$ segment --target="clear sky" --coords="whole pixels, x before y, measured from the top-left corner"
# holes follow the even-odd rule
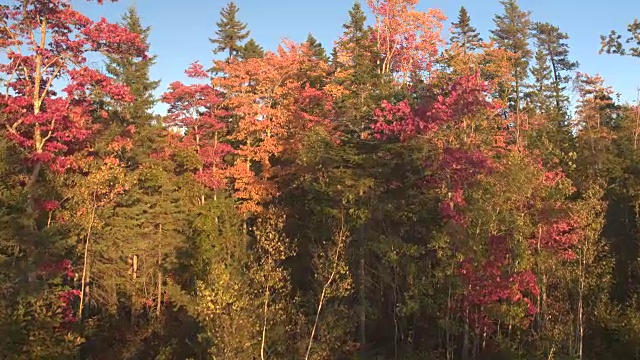
[[[82,0],[73,0],[73,4],[93,18],[104,16],[111,21],[117,21],[128,6],[135,2],[144,24],[152,28],[150,37],[151,53],[159,56],[157,64],[152,71],[152,77],[163,80],[158,92],[163,93],[169,83],[176,80],[185,80],[184,69],[195,60],[200,60],[206,67],[214,57],[211,50],[213,46],[208,39],[213,37],[220,10],[228,0],[121,0],[117,3],[106,2],[102,7]],[[531,11],[533,21],[550,22],[569,34],[572,58],[581,64],[579,70],[593,75],[599,73],[627,101],[635,101],[637,90],[640,85],[640,59],[598,54],[601,34],[608,34],[612,28],[622,32],[636,17],[640,17],[640,0],[610,0],[605,2],[592,0],[519,0],[521,8]],[[285,37],[298,42],[304,41],[310,31],[329,51],[333,42],[342,32],[342,24],[348,19],[348,10],[355,0],[234,0],[240,9],[239,16],[240,20],[247,23],[253,38],[266,49],[275,49],[281,39]],[[456,17],[460,6],[464,5],[469,12],[473,23],[486,39],[493,24],[494,14],[503,12],[498,0],[420,0],[419,9],[440,8],[449,17],[446,28]],[[158,111],[163,112],[164,106],[159,106]]]

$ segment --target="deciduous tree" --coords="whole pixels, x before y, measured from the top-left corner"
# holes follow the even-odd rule
[[[227,175],[225,171],[227,167],[224,157],[232,151],[232,147],[223,141],[227,133],[227,124],[223,121],[227,111],[223,108],[223,101],[222,94],[209,83],[186,85],[180,82],[173,82],[162,98],[163,102],[169,104],[168,116],[165,124],[185,133],[180,142],[183,149],[189,152],[194,152],[197,156],[195,163],[187,164],[187,170],[196,170],[196,178],[205,186],[214,190],[222,189],[225,185]],[[195,62],[184,72],[191,78],[197,80],[209,80],[208,76],[201,64]]]
[[[419,0],[366,0],[375,17],[374,32],[378,49],[381,56],[378,66],[381,74],[391,74],[397,77],[403,84],[408,82],[411,73],[425,73],[430,71],[439,46],[444,42],[441,37],[442,23],[446,18],[439,9],[430,9],[425,13],[414,9]]]
[[[236,197],[242,201],[244,211],[259,211],[260,205],[278,193],[271,179],[277,171],[277,159],[288,153],[294,152],[300,145],[297,140],[302,133],[315,126],[327,124],[327,115],[331,108],[328,95],[321,91],[310,87],[306,79],[325,74],[329,65],[311,56],[308,47],[285,41],[275,53],[267,52],[263,58],[256,58],[243,61],[217,62],[225,76],[214,78],[215,88],[221,88],[227,94],[224,104],[239,120],[237,127],[231,137],[238,144],[235,150],[236,160],[229,173],[233,180]]]
[[[68,1],[16,1],[11,5],[3,5],[0,23],[4,37],[1,45],[7,54],[7,62],[0,67],[0,71],[7,76],[6,90],[1,101],[4,108],[1,120],[8,136],[25,150],[26,158],[34,164],[30,183],[36,183],[42,165],[46,164],[55,169],[62,170],[70,165],[68,158],[95,129],[93,118],[98,110],[92,101],[97,93],[115,101],[131,101],[131,95],[126,86],[117,83],[97,70],[89,67],[86,57],[89,52],[94,51],[113,56],[130,55],[145,57],[146,49],[139,35],[119,25],[111,23],[103,18],[96,22],[74,9]],[[55,82],[65,78],[65,83],[59,84],[61,90],[53,90]]]

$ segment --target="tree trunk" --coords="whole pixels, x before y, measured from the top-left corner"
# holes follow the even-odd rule
[[[541,257],[542,257],[541,248],[542,227],[539,227],[538,231],[537,242],[537,266],[538,272],[542,277],[542,282],[540,290],[540,294],[538,297],[537,306],[538,304],[537,325],[537,330],[540,334],[543,330],[544,324],[544,310],[546,295],[545,272],[543,269]]]
[[[359,300],[358,309],[359,332],[360,352],[360,359],[366,359],[366,305],[367,307],[366,298],[366,254],[365,231],[365,224],[362,224],[358,232],[359,259],[358,270],[358,302]],[[364,192],[361,188],[359,192],[360,197],[364,197]]]
[[[451,340],[451,335],[450,331],[451,325],[451,283],[449,283],[448,286],[447,308],[446,313],[446,325],[445,329],[446,343],[446,360],[453,360],[453,348]]]
[[[95,205],[91,209],[90,219],[87,231],[86,239],[84,249],[83,272],[81,282],[81,288],[80,301],[78,315],[79,319],[83,317],[83,312],[85,300],[85,290],[87,279],[88,279],[87,266],[89,254],[88,249],[89,249],[92,226],[94,221],[95,213]]]
[[[42,167],[42,163],[38,161],[34,166],[32,173],[30,177],[29,183],[27,185],[28,188],[30,188],[34,186],[37,181],[40,172]]]
[[[515,75],[515,94],[516,98],[515,103],[516,127],[516,144],[519,149],[520,147],[521,130],[520,115],[520,82],[518,78],[518,72],[516,68]]]
[[[478,358],[479,350],[479,346],[480,346],[479,342],[479,338],[478,334],[474,332],[472,350],[472,359],[476,359]]]
[[[467,360],[468,359],[469,351],[469,320],[468,322],[469,314],[469,309],[467,308],[465,312],[464,327],[464,332],[463,343],[461,359],[463,360]]]
[[[562,111],[560,102],[561,92],[559,76],[556,63],[553,57],[549,55],[549,59],[552,67],[553,77],[554,95],[557,115],[559,115]]]
[[[157,256],[158,254],[157,263],[158,267],[157,272],[157,295],[156,314],[158,317],[160,316],[162,296],[162,282],[163,278],[161,264],[162,266],[162,259],[161,246],[159,241],[158,247],[158,251]],[[162,223],[159,226],[159,234],[160,240],[162,236]]]
[[[132,281],[131,304],[131,326],[134,327],[137,314],[136,303],[135,299],[136,299],[137,280],[138,262],[138,256],[134,254],[132,257]]]
[[[399,332],[398,323],[398,315],[397,311],[398,305],[398,288],[397,281],[398,273],[397,266],[394,262],[393,269],[393,310],[394,332],[394,360],[397,360],[398,354],[398,336]]]
[[[579,281],[579,287],[578,291],[579,293],[578,300],[577,317],[576,338],[577,352],[578,360],[582,360],[583,348],[584,325],[583,318],[583,307],[584,285],[585,270],[586,260],[586,246],[582,250],[580,262]]]
[[[267,318],[268,305],[270,296],[270,289],[268,284],[267,284],[265,292],[265,298],[263,308],[263,322],[262,333],[260,353],[261,360],[265,360],[266,358],[265,354],[266,340]]]
[[[366,298],[365,267],[366,265],[365,260],[364,247],[362,244],[359,265],[359,277],[358,275],[359,281],[358,287],[359,289],[359,304],[358,308],[359,328],[359,337],[361,352],[361,359],[366,359]]]
[[[319,300],[318,304],[318,308],[316,314],[314,324],[310,335],[306,353],[305,360],[309,360],[310,353],[317,328],[319,322],[319,318],[325,299],[327,291],[329,287],[333,281],[336,275],[338,268],[338,260],[339,262],[341,248],[343,244],[344,238],[346,237],[345,233],[343,229],[341,229],[337,236],[338,237],[337,242],[336,249],[333,260],[333,265],[332,270],[329,277],[323,286]],[[345,225],[342,223],[341,227]]]
[[[635,122],[634,143],[634,149],[637,149],[638,140],[638,136],[640,131],[640,88],[638,88],[637,92],[636,111]]]
[[[42,168],[42,163],[38,161],[34,166],[32,173],[27,184],[26,188],[29,192],[28,191],[27,209],[30,213],[35,211],[35,205],[34,198],[32,190],[36,183]]]
[[[542,273],[542,286],[540,290],[541,297],[540,312],[540,316],[541,320],[540,329],[541,332],[544,331],[545,325],[546,327],[547,301],[547,293],[546,289],[547,285],[547,277],[546,273]]]

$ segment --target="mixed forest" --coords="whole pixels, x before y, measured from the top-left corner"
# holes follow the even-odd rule
[[[185,70],[189,83],[174,81],[164,90],[149,71],[159,58],[149,53],[149,29],[132,6],[117,22],[91,19],[66,0],[8,0],[0,8],[0,359],[234,359],[437,360],[506,359],[640,359],[640,106],[621,101],[600,75],[583,73],[568,46],[569,35],[510,0],[506,0],[484,39],[464,6],[457,14],[446,14],[412,0],[368,0],[352,4],[339,38],[327,48],[310,34],[303,44],[286,40],[269,52],[251,37],[251,25],[240,21],[241,9],[231,1],[212,22],[210,63],[195,62]],[[631,19],[593,42],[601,45],[600,56],[640,56],[640,21]],[[160,103],[168,107],[165,115],[153,111]]]

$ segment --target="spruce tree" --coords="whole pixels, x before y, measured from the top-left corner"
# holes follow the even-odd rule
[[[126,192],[116,198],[114,204],[99,209],[96,216],[102,219],[102,224],[93,234],[94,240],[92,269],[93,297],[103,310],[100,318],[113,322],[119,330],[114,333],[107,332],[96,335],[95,352],[108,351],[116,354],[144,351],[144,347],[134,348],[129,344],[120,344],[112,338],[124,333],[134,337],[141,332],[147,332],[149,337],[158,336],[163,330],[156,328],[160,321],[171,321],[164,311],[167,273],[176,271],[176,254],[188,244],[186,240],[190,222],[197,210],[189,202],[189,190],[192,186],[192,180],[184,176],[178,176],[173,173],[174,165],[171,161],[151,158],[136,170],[128,173],[130,187]],[[155,144],[160,148],[167,146],[161,135]],[[108,349],[102,345],[111,343],[120,345]],[[122,354],[115,358],[124,358]]]
[[[328,61],[328,58],[326,54],[325,50],[320,42],[318,42],[316,38],[310,33],[309,33],[305,43],[308,46],[312,53],[314,57],[320,60],[327,61]]]
[[[260,45],[253,39],[250,39],[242,48],[238,56],[243,60],[254,58],[262,58],[264,55],[264,51]]]
[[[545,122],[543,126],[537,127],[530,130],[527,135],[527,146],[529,150],[541,153],[544,163],[552,163],[558,161],[564,165],[568,165],[571,160],[568,155],[573,151],[573,143],[574,139],[571,133],[571,128],[567,125],[568,121],[565,107],[561,111],[557,110],[555,98],[554,73],[551,62],[545,51],[539,48],[536,52],[534,57],[535,61],[530,71],[532,79],[531,84],[527,86],[528,91],[525,95],[527,103],[527,112],[533,114],[544,115]]]
[[[135,99],[132,103],[125,105],[121,112],[126,117],[125,122],[129,124],[133,124],[137,126],[146,126],[150,124],[151,120],[150,112],[156,102],[153,92],[156,90],[161,81],[150,79],[150,69],[156,62],[157,56],[150,56],[147,58],[121,57],[107,56],[106,70],[110,76],[114,78],[119,82],[128,86]],[[132,32],[140,35],[143,42],[148,48],[149,44],[148,40],[151,28],[142,26],[140,17],[135,6],[131,6],[122,17],[121,25],[125,27]]]
[[[542,49],[537,49],[535,56],[535,62],[530,71],[534,82],[530,86],[530,90],[527,94],[527,98],[532,106],[538,113],[549,114],[555,107],[553,103],[554,89],[552,85],[553,73],[546,54]]]
[[[366,26],[366,16],[359,2],[355,2],[349,13],[349,21],[342,26],[345,30],[341,39],[336,45],[335,81],[347,91],[337,102],[336,107],[339,112],[338,128],[344,135],[343,144],[332,151],[330,157],[351,164],[348,169],[341,169],[340,164],[333,164],[333,168],[328,171],[332,184],[350,184],[342,188],[332,189],[335,199],[349,199],[350,205],[359,216],[349,220],[348,227],[352,229],[353,237],[350,250],[347,256],[355,277],[357,292],[356,318],[351,321],[357,321],[358,341],[361,347],[361,354],[364,358],[369,348],[367,337],[368,309],[373,301],[369,295],[367,283],[371,281],[372,275],[366,270],[371,261],[371,251],[377,238],[367,237],[370,226],[369,212],[372,205],[371,194],[373,181],[371,152],[373,151],[363,135],[367,129],[374,109],[379,105],[385,91],[381,83],[377,65],[378,55],[371,28]]]
[[[351,9],[349,11],[349,21],[342,26],[345,30],[344,35],[344,39],[340,43],[344,48],[346,44],[352,44],[354,47],[354,52],[353,56],[363,55],[360,49],[368,40],[371,32],[366,26],[366,16],[359,2],[355,2]]]
[[[134,331],[144,326],[151,326],[151,322],[144,321],[143,306],[145,299],[158,299],[157,290],[163,279],[162,271],[168,254],[173,254],[181,239],[178,229],[184,228],[183,224],[185,211],[180,193],[177,188],[178,179],[162,168],[171,168],[167,161],[153,159],[153,153],[167,146],[161,122],[151,111],[157,100],[153,93],[161,82],[150,79],[150,67],[155,63],[156,55],[145,59],[129,57],[109,57],[106,66],[108,73],[119,82],[128,86],[135,98],[132,103],[120,106],[111,113],[109,120],[120,120],[109,124],[109,129],[97,140],[97,144],[104,143],[109,144],[113,137],[123,132],[124,128],[132,124],[136,129],[130,136],[133,147],[120,153],[128,165],[127,174],[128,191],[115,199],[114,203],[100,209],[97,214],[103,221],[102,226],[94,231],[95,244],[93,248],[95,258],[92,262],[93,300],[108,310],[101,316],[115,316],[119,310],[131,314],[122,322],[130,324],[129,328],[121,324],[123,331]],[[124,15],[121,24],[133,32],[139,34],[147,47],[150,28],[142,25],[136,8],[131,6]],[[144,286],[154,287],[154,295],[148,294]],[[107,146],[96,146],[96,150],[107,151]],[[118,348],[111,351],[125,351]],[[133,269],[135,260],[137,270]],[[99,334],[107,337],[111,334]]]
[[[514,58],[512,62],[514,85],[514,89],[512,93],[511,106],[516,115],[516,140],[519,144],[520,134],[520,121],[519,116],[523,85],[528,76],[529,61],[532,55],[529,45],[530,32],[529,31],[531,24],[529,12],[521,10],[516,0],[503,0],[499,2],[504,6],[504,14],[494,16],[494,22],[497,29],[491,30],[492,38],[498,46],[514,54]]]
[[[339,73],[344,73],[345,75],[337,75],[335,81],[349,91],[339,102],[339,107],[344,110],[343,123],[347,128],[343,131],[362,131],[367,118],[375,105],[376,100],[371,96],[379,78],[376,66],[376,55],[375,44],[371,41],[372,37],[371,29],[365,26],[366,16],[359,2],[355,2],[349,13],[349,21],[342,26],[345,30],[343,36],[334,49],[334,66]]]
[[[144,162],[149,153],[155,148],[154,141],[153,127],[157,125],[152,109],[157,102],[154,92],[160,84],[160,80],[151,80],[150,75],[150,69],[155,63],[157,56],[150,56],[146,58],[124,57],[107,57],[106,69],[109,75],[119,82],[128,86],[135,99],[133,102],[121,105],[111,115],[120,121],[110,124],[115,133],[123,128],[131,125],[135,126],[134,146],[131,150],[129,161],[139,164]],[[149,46],[148,39],[150,32],[150,27],[145,27],[141,24],[141,20],[135,7],[131,6],[122,17],[121,25],[133,32],[140,35],[142,40],[147,47]]]
[[[469,51],[474,51],[482,40],[478,31],[472,26],[470,17],[465,7],[464,6],[460,8],[457,22],[452,22],[453,29],[452,31],[451,42],[459,44],[465,54]]]
[[[247,24],[240,22],[237,18],[237,16],[239,9],[235,3],[231,1],[220,12],[220,19],[216,24],[218,29],[215,38],[210,38],[210,42],[216,45],[214,49],[214,55],[225,51],[227,54],[227,60],[233,58],[241,53],[243,49],[242,42],[248,38],[250,32],[246,30]]]
[[[572,77],[568,73],[574,70],[578,67],[578,63],[569,59],[569,47],[566,41],[570,37],[565,33],[561,32],[559,28],[551,24],[538,22],[533,25],[533,36],[536,42],[538,49],[544,53],[551,67],[552,75],[550,81],[553,88],[552,99],[553,100],[556,114],[561,115],[565,114],[567,110],[569,99],[565,92],[567,85]]]

